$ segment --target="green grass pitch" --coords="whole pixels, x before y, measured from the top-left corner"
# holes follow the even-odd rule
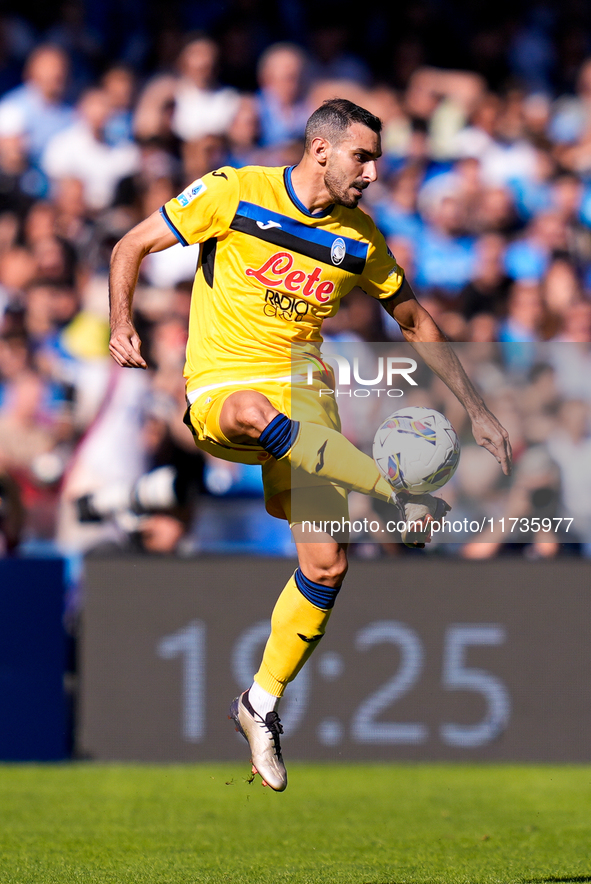
[[[67,765],[0,765],[0,882],[14,884],[85,884],[91,882],[126,884],[195,884],[201,882],[328,884],[474,884],[526,882],[591,882],[591,767],[586,766],[291,764],[289,789],[281,796],[247,781],[248,765],[228,764],[179,766],[102,765],[88,763]]]

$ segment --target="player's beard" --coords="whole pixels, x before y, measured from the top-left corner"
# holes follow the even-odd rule
[[[349,208],[355,208],[361,198],[361,194],[350,193],[350,188],[354,187],[362,191],[369,185],[361,180],[356,180],[352,182],[348,182],[345,174],[337,169],[332,169],[328,167],[325,172],[324,179],[324,183],[333,203],[339,205]]]

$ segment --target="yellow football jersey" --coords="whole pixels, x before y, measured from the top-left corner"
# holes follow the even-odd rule
[[[311,214],[300,201],[291,185],[291,168],[254,167],[237,169],[225,167],[205,175],[161,208],[161,215],[183,245],[202,243],[193,290],[185,371],[188,392],[225,381],[288,377],[292,372],[294,352],[318,349],[321,340],[322,321],[336,312],[341,298],[357,285],[373,297],[383,300],[398,292],[404,275],[371,218],[360,210],[336,206]]]

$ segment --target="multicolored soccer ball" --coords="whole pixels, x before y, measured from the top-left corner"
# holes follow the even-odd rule
[[[401,409],[389,416],[376,431],[373,446],[373,458],[381,473],[397,492],[404,490],[412,494],[420,494],[434,491],[446,484],[456,471],[460,455],[460,443],[454,428],[444,415],[430,408],[415,406]]]

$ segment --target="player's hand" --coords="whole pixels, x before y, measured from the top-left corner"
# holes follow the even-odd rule
[[[111,336],[109,344],[109,350],[111,355],[120,366],[125,367],[147,369],[147,364],[141,354],[141,341],[137,332],[131,322],[123,322],[113,327],[111,331]]]
[[[414,530],[406,530],[401,533],[401,539],[406,546],[413,548],[424,548],[425,544],[431,542],[432,532],[429,527],[430,523],[439,522],[451,508],[449,504],[441,498],[434,497],[430,494],[412,495],[402,492],[397,494],[397,502],[404,514],[403,521],[407,523],[414,522],[415,526]]]
[[[492,413],[487,410],[482,412],[472,420],[472,431],[476,442],[490,452],[500,464],[505,475],[510,475],[512,470],[512,450],[508,432],[500,423]]]

